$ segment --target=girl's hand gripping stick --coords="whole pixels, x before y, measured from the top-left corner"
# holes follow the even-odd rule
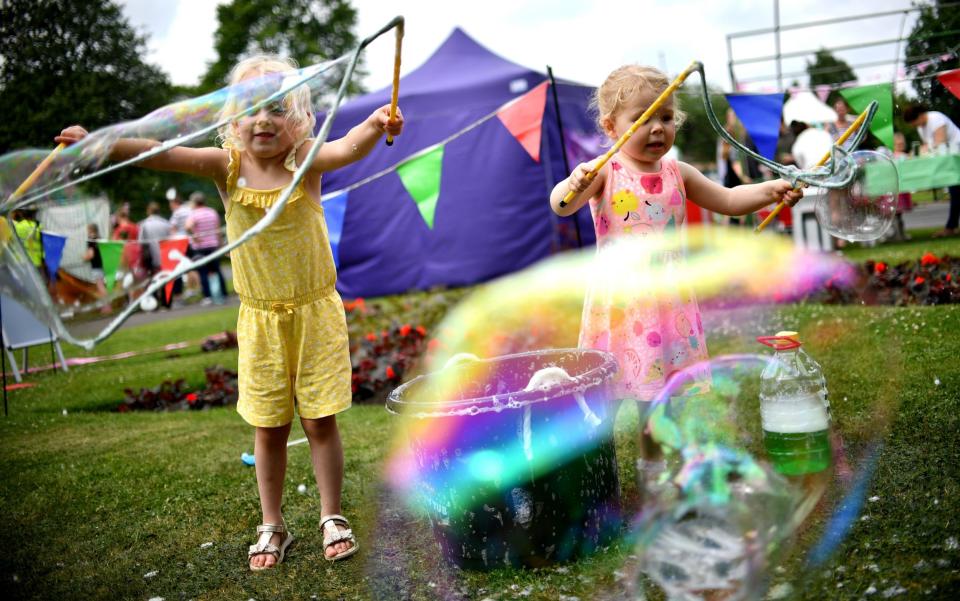
[[[650,119],[667,99],[684,81],[690,74],[702,67],[698,61],[693,61],[656,99],[608,151],[604,154],[587,175],[587,180],[592,181],[603,166],[644,123]],[[559,207],[564,208],[577,194],[571,190],[559,203]]]
[[[842,135],[838,138],[834,145],[838,147],[842,145],[849,137],[861,127],[867,117],[868,111],[864,110]],[[786,201],[781,201],[774,209],[755,229],[755,233],[760,233],[783,209],[787,205]],[[826,164],[830,159],[832,155],[832,147],[818,162],[815,167],[820,167]],[[800,190],[802,187],[798,187],[793,190]]]
[[[403,35],[404,35],[404,22],[401,20],[397,26],[396,31],[395,59],[394,66],[393,84],[390,111],[390,122],[395,121],[397,112],[400,78],[401,52]],[[388,134],[385,141],[387,146],[393,146],[393,136]]]

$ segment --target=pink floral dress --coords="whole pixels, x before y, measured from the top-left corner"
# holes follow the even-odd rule
[[[628,263],[623,253],[629,249],[636,252],[636,247],[626,247],[613,243],[631,236],[662,237],[679,229],[685,221],[685,192],[677,161],[662,159],[659,173],[640,173],[623,164],[616,155],[611,159],[605,186],[600,196],[590,199],[590,205],[597,237],[597,261],[603,262],[603,271],[620,263],[629,264],[629,270],[650,268],[647,274],[624,273],[614,278],[606,277],[603,281],[628,281],[631,276],[639,278],[654,275],[656,286],[636,286],[648,293],[630,298],[614,293],[613,286],[598,279],[587,292],[581,322],[580,347],[607,351],[616,355],[620,367],[613,386],[616,397],[647,401],[653,400],[673,374],[708,358],[700,310],[692,289],[673,278],[673,266],[683,261],[682,250],[676,245],[667,244],[642,257],[631,256]],[[709,389],[710,373],[708,366],[701,365],[687,372],[694,377],[691,385],[686,385],[689,392]]]

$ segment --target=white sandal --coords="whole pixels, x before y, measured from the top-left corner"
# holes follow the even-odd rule
[[[359,545],[350,528],[349,521],[341,515],[335,514],[325,516],[321,516],[320,525],[324,537],[323,542],[324,558],[328,561],[336,561],[350,557],[359,550]],[[342,541],[346,541],[352,543],[352,547],[336,555],[328,557],[326,554],[327,547]],[[345,530],[341,530],[337,527],[337,524],[347,527]]]
[[[293,541],[295,537],[287,529],[285,523],[277,524],[265,524],[258,525],[257,530],[259,536],[258,541],[255,545],[250,545],[248,553],[248,562],[253,556],[263,554],[273,554],[277,562],[272,566],[250,566],[251,571],[259,571],[273,568],[279,565],[283,561],[286,550]],[[286,534],[279,547],[271,543],[270,541],[274,533]]]

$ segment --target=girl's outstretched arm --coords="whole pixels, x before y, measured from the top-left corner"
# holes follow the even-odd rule
[[[783,201],[792,206],[803,197],[802,191],[795,191],[789,182],[782,179],[772,180],[754,184],[746,184],[727,189],[706,177],[695,168],[683,162],[678,162],[679,168],[689,198],[700,206],[710,211],[731,216],[743,216],[754,212],[772,203]]]
[[[592,181],[587,178],[597,160],[587,163],[582,163],[577,166],[569,177],[559,182],[552,191],[550,197],[551,208],[558,216],[568,216],[578,211],[587,201],[598,193],[603,187],[606,175],[606,165],[600,170]],[[559,204],[571,190],[575,195],[563,208]]]
[[[370,152],[385,133],[395,137],[402,133],[404,122],[402,113],[398,106],[395,121],[390,121],[390,105],[385,105],[375,111],[365,120],[351,129],[345,136],[336,140],[326,142],[318,152],[310,170],[314,172],[327,172],[347,165],[363,158]],[[298,165],[309,151],[309,145],[305,144],[299,151]]]
[[[229,155],[226,150],[214,147],[196,148],[178,146],[136,164],[137,166],[155,170],[180,172],[213,179],[217,182],[225,182]],[[161,144],[158,140],[130,138],[121,138],[115,142],[110,152],[110,160],[123,161],[137,156]],[[78,142],[89,134],[82,126],[74,125],[63,130],[54,140],[68,145]]]

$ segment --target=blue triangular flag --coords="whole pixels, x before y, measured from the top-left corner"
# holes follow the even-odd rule
[[[771,94],[726,94],[727,100],[753,141],[760,155],[770,160],[774,160],[779,135],[784,96],[781,92]]]
[[[54,282],[62,257],[63,251],[67,238],[64,236],[47,232],[41,232],[42,244],[44,259],[50,280]]]
[[[324,200],[322,205],[335,266],[339,269],[339,246],[341,238],[345,216],[348,193],[344,191]]]

